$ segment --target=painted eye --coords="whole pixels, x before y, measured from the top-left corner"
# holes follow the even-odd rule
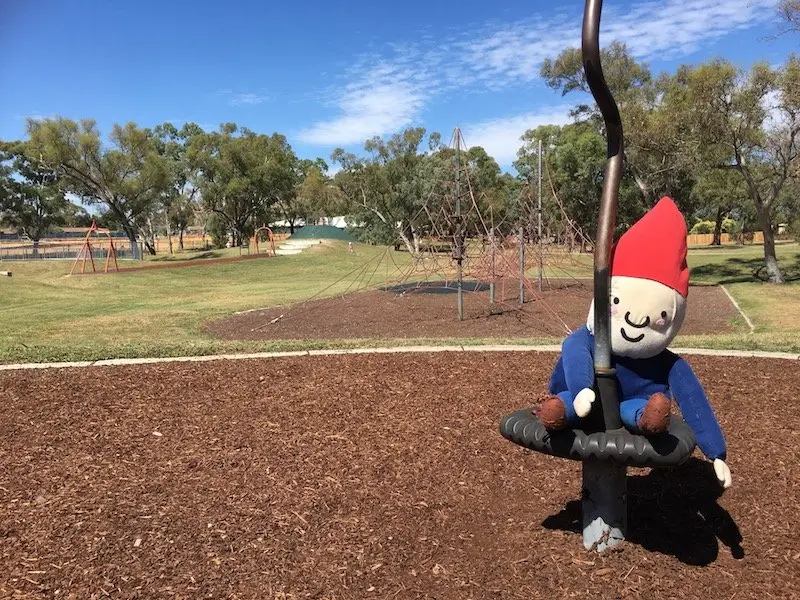
[[[666,311],[662,311],[661,313],[661,317],[662,319],[666,319],[667,317],[667,313]]]
[[[614,297],[613,300],[614,305],[619,304],[620,300],[618,297]]]

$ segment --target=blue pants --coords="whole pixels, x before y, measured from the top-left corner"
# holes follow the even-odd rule
[[[628,430],[633,433],[641,433],[637,424],[647,402],[647,398],[632,398],[620,401],[620,413],[621,421]],[[579,425],[580,419],[575,412],[573,405],[573,398],[568,390],[557,394],[565,406],[567,423],[571,426]],[[594,402],[600,402],[599,397]]]

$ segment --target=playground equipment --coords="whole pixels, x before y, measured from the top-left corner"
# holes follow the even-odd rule
[[[500,424],[501,434],[511,442],[545,454],[582,461],[583,547],[601,552],[624,541],[627,527],[627,466],[648,467],[678,466],[688,459],[697,444],[693,431],[682,418],[672,415],[668,431],[657,436],[635,435],[623,427],[620,416],[620,389],[611,355],[610,312],[610,275],[612,243],[623,162],[623,133],[619,110],[605,82],[600,60],[599,35],[602,0],[586,0],[582,28],[582,52],[585,77],[604,119],[608,145],[607,162],[600,204],[594,262],[594,389],[597,399],[592,403],[588,416],[581,423],[582,427],[555,431],[546,428],[529,407],[504,416]]]
[[[527,303],[534,300],[545,306],[548,302],[544,291],[582,288],[581,274],[589,268],[586,251],[593,244],[566,211],[556,191],[541,144],[536,179],[525,183],[515,201],[515,209],[495,214],[492,204],[483,193],[476,193],[472,186],[470,161],[462,159],[469,150],[460,129],[456,126],[449,145],[453,158],[450,168],[443,170],[420,209],[407,222],[415,224],[417,238],[396,236],[394,251],[410,251],[411,259],[406,265],[402,284],[417,282],[421,289],[433,290],[437,281],[441,290],[452,290],[457,318],[463,320],[475,316],[476,304],[474,295],[466,309],[466,295],[489,290],[488,295],[482,294],[480,316],[519,312]],[[549,182],[547,213],[543,211],[543,184]],[[530,269],[536,269],[538,276],[530,277]],[[565,331],[570,332],[569,326],[562,322]]]
[[[269,227],[265,226],[261,226],[255,230],[254,237],[255,253],[259,255],[259,234],[263,231],[267,233],[267,240],[265,240],[269,242],[267,253],[272,256],[276,256],[276,251],[274,239],[274,235],[272,231]]]
[[[108,239],[109,246],[106,252],[104,272],[108,273],[111,257],[113,256],[115,270],[119,272],[116,249],[112,238],[108,229],[98,227],[95,221],[93,220],[90,228],[87,232],[82,246],[74,262],[70,271],[70,276],[74,272],[76,265],[82,260],[81,274],[85,272],[87,257],[91,262],[92,272],[96,272],[94,260],[92,252],[91,238],[93,233],[98,234],[104,234]]]

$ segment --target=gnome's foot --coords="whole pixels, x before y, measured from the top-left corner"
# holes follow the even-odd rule
[[[556,430],[561,430],[567,427],[566,410],[563,401],[556,396],[551,396],[544,401],[541,406],[538,414],[539,420],[547,429]]]
[[[669,398],[661,393],[656,393],[649,397],[638,423],[640,429],[646,434],[656,434],[665,432],[668,429],[670,420],[670,408],[671,402]]]

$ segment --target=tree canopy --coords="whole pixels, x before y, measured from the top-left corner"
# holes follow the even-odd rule
[[[400,244],[417,253],[425,236],[452,236],[454,227],[455,174],[459,173],[460,204],[471,190],[460,224],[475,232],[488,225],[506,233],[531,219],[541,140],[543,151],[543,207],[546,219],[554,221],[564,216],[591,238],[594,234],[606,159],[605,127],[585,80],[580,48],[567,48],[542,63],[540,73],[547,86],[574,100],[570,124],[541,126],[521,133],[512,170],[505,171],[484,148],[443,144],[441,133],[411,126],[388,136],[367,138],[359,153],[336,147],[328,160],[298,157],[284,135],[259,133],[229,122],[210,132],[193,123],[141,127],[132,122],[114,125],[105,139],[92,119],[77,121],[60,117],[26,121],[26,140],[3,143],[0,164],[0,199],[4,223],[32,238],[61,223],[86,221],[88,214],[66,198],[77,198],[105,223],[123,229],[135,250],[138,239],[154,254],[156,232],[166,233],[172,251],[172,234],[182,235],[192,223],[199,223],[220,244],[243,244],[258,226],[284,220],[291,231],[301,223],[324,217],[345,216],[360,239],[381,244]],[[792,55],[780,66],[758,63],[745,71],[723,58],[681,67],[671,73],[653,73],[647,64],[636,59],[624,43],[612,42],[600,51],[606,79],[621,111],[626,151],[617,215],[617,236],[645,213],[663,195],[673,196],[691,225],[700,220],[713,222],[714,243],[719,243],[725,219],[736,219],[739,230],[757,228],[764,232],[765,267],[771,281],[784,281],[775,253],[776,222],[800,228],[798,217],[800,106],[800,59]],[[794,0],[784,0],[776,6],[786,27],[797,30],[799,4]]]

